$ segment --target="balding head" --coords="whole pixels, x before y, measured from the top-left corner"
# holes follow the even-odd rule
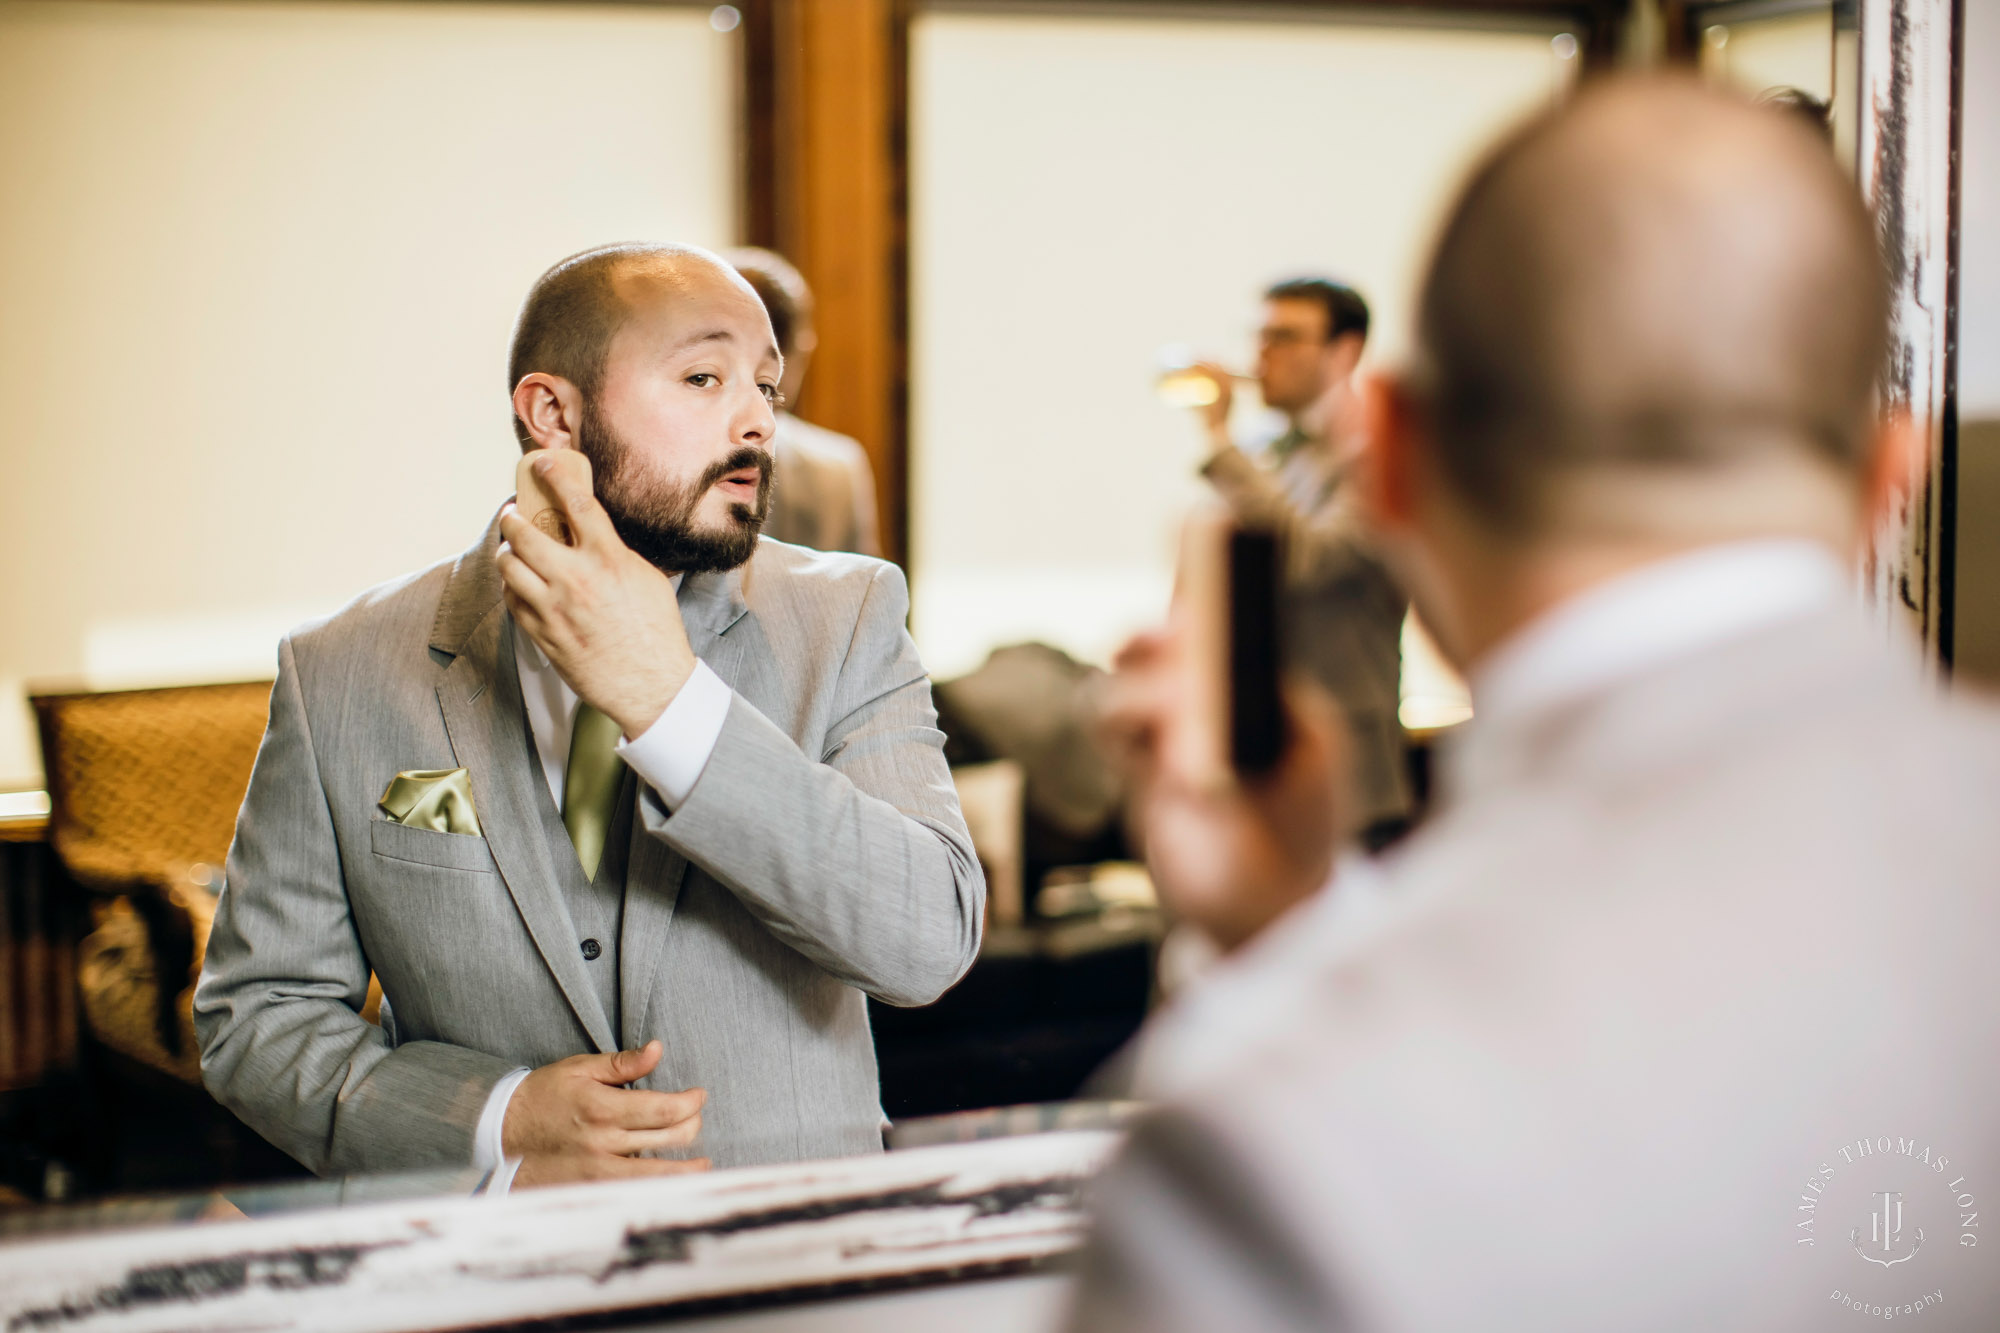
[[[690,246],[627,244],[596,248],[558,262],[535,283],[518,321],[509,370],[516,427],[523,449],[576,449],[590,461],[597,496],[625,545],[666,572],[687,573],[732,569],[751,557],[768,508],[773,466],[774,407],[783,366],[764,307],[740,274],[713,254]]]
[[[1870,460],[1875,377],[1884,353],[1887,294],[1871,226],[1854,188],[1801,121],[1676,79],[1606,81],[1511,136],[1477,170],[1446,222],[1421,298],[1413,395],[1444,474],[1466,510],[1497,535],[1523,541],[1566,536],[1697,540],[1750,535],[1860,479]]]
[[[640,291],[654,287],[670,290],[696,277],[723,276],[741,285],[743,280],[719,256],[698,247],[668,243],[624,243],[595,247],[560,260],[535,281],[519,315],[510,351],[508,388],[510,392],[529,374],[539,372],[569,380],[590,400],[598,394],[614,336],[631,311],[634,298]],[[517,417],[513,426],[524,450],[534,444],[524,423]]]

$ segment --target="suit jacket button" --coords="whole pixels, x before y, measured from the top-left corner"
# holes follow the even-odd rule
[[[592,937],[582,940],[581,949],[584,960],[593,961],[600,957],[602,950],[598,941]]]

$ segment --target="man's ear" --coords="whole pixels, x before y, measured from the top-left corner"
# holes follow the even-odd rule
[[[1359,492],[1367,517],[1378,532],[1388,533],[1409,527],[1415,519],[1417,454],[1421,448],[1420,415],[1405,385],[1388,373],[1373,373],[1357,381],[1365,442],[1357,469]]]
[[[544,448],[579,448],[583,396],[573,383],[562,377],[535,371],[523,377],[512,393],[513,410],[537,446]]]
[[[1345,379],[1354,373],[1360,362],[1365,350],[1365,337],[1359,333],[1349,332],[1336,337],[1329,346],[1330,372],[1335,379]]]
[[[1879,526],[1908,496],[1918,468],[1928,457],[1929,433],[1924,423],[1912,418],[1907,410],[1898,408],[1886,414],[1875,432],[1874,450],[1864,475],[1862,541],[1868,541]]]

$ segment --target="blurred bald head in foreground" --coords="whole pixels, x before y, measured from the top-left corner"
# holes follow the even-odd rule
[[[1470,658],[1512,619],[1603,567],[1701,544],[1768,535],[1812,538],[1851,554],[1863,539],[1866,518],[1904,467],[1904,435],[1877,423],[1873,395],[1885,352],[1887,293],[1870,220],[1824,143],[1795,117],[1719,96],[1690,82],[1651,80],[1609,83],[1514,134],[1478,168],[1447,219],[1419,303],[1416,364],[1400,382],[1376,386],[1386,456],[1375,493],[1379,520],[1392,531],[1424,534],[1410,557],[1450,642]]]
[[[2000,999],[1966,981],[1990,973],[2000,938],[1999,720],[1986,706],[1940,694],[1855,599],[1851,561],[1903,472],[1911,430],[1875,419],[1887,300],[1868,219],[1810,126],[1690,84],[1659,79],[1600,82],[1502,142],[1474,173],[1449,214],[1423,289],[1414,366],[1373,386],[1366,487],[1387,547],[1471,683],[1477,716],[1446,744],[1428,822],[1380,863],[1381,891],[1354,907],[1350,873],[1237,952],[1195,1011],[1228,1048],[1142,1126],[1100,1184],[1099,1223],[1072,1320],[1076,1329],[1812,1329],[1923,1312],[1927,1328],[1989,1329],[2000,1309],[2000,1256],[1980,1244],[1977,1197],[2000,1188]],[[1217,846],[1277,845],[1297,804],[1287,766],[1206,814]],[[1210,869],[1154,865],[1162,886]]]

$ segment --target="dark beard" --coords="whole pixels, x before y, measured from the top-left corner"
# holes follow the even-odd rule
[[[578,447],[592,465],[596,494],[623,543],[655,567],[668,574],[723,572],[744,565],[756,551],[761,529],[769,514],[774,462],[769,451],[745,445],[709,466],[690,484],[645,494],[632,478],[631,455],[590,401],[585,402],[578,433]],[[693,525],[694,512],[711,488],[729,474],[755,466],[760,477],[755,504],[733,503],[721,530],[696,530]]]

